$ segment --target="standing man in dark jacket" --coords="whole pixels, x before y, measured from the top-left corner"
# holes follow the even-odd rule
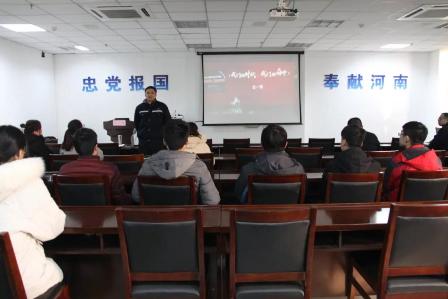
[[[325,172],[342,173],[372,173],[379,172],[381,169],[380,163],[367,156],[361,148],[362,144],[365,139],[365,130],[358,126],[352,125],[347,125],[341,132],[341,152],[336,154],[335,159],[329,162],[326,168]]]
[[[362,149],[365,151],[376,151],[380,150],[380,143],[376,135],[373,133],[366,131],[365,132],[365,136],[362,145]],[[363,125],[361,120],[357,117],[353,117],[355,118],[351,118],[348,122],[347,125],[352,125],[357,126],[363,129]]]
[[[256,156],[255,161],[247,164],[241,169],[239,177],[236,182],[235,189],[235,193],[242,203],[247,202],[247,193],[248,175],[282,175],[299,174],[304,173],[304,169],[300,163],[290,157],[285,151],[287,144],[287,134],[284,128],[278,125],[272,124],[263,129],[261,137],[261,141],[264,151]]]
[[[443,113],[439,116],[438,121],[438,123],[441,127],[437,132],[433,139],[429,144],[429,148],[431,148],[437,150],[448,150],[448,113]]]
[[[157,100],[157,88],[150,86],[145,89],[146,99],[136,107],[134,118],[135,127],[136,127],[140,150],[146,155],[151,155],[164,148],[163,141],[163,127],[171,117],[168,107],[163,103]]]

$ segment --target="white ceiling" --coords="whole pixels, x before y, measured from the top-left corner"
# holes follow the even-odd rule
[[[81,53],[73,48],[74,44],[87,47],[94,53],[122,53],[164,51],[188,51],[186,44],[211,44],[213,48],[283,48],[289,43],[312,43],[308,50],[355,51],[381,51],[380,46],[389,43],[412,43],[405,51],[431,51],[448,47],[448,29],[434,29],[444,22],[395,21],[399,17],[423,4],[440,4],[448,1],[430,0],[426,1],[416,0],[295,0],[295,6],[299,11],[299,17],[294,21],[269,21],[268,10],[276,6],[277,1],[273,0],[130,0],[126,1],[100,0],[0,0],[0,24],[9,23],[31,23],[47,30],[47,32],[29,33],[16,33],[0,27],[0,37],[50,53]],[[130,4],[148,7],[153,17],[143,21],[100,21],[86,11],[82,6],[94,4]],[[343,24],[337,28],[309,28],[305,27],[313,20],[344,20]],[[208,21],[208,28],[191,28],[177,29],[172,21]]]

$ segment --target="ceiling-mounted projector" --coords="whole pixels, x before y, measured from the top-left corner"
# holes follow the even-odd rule
[[[291,8],[291,1],[289,0],[279,0],[278,2],[278,6],[269,10],[269,16],[271,20],[293,20],[297,17],[298,13],[298,10],[294,8],[294,1]]]

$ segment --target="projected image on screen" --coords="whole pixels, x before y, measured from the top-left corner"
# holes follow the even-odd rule
[[[235,54],[203,55],[204,109],[204,125],[223,124],[255,124],[278,123],[300,123],[299,72],[299,56],[296,52],[292,54]]]

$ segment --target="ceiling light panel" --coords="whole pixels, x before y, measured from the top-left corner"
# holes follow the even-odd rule
[[[46,30],[42,28],[32,24],[0,24],[0,26],[15,32],[45,32]]]

